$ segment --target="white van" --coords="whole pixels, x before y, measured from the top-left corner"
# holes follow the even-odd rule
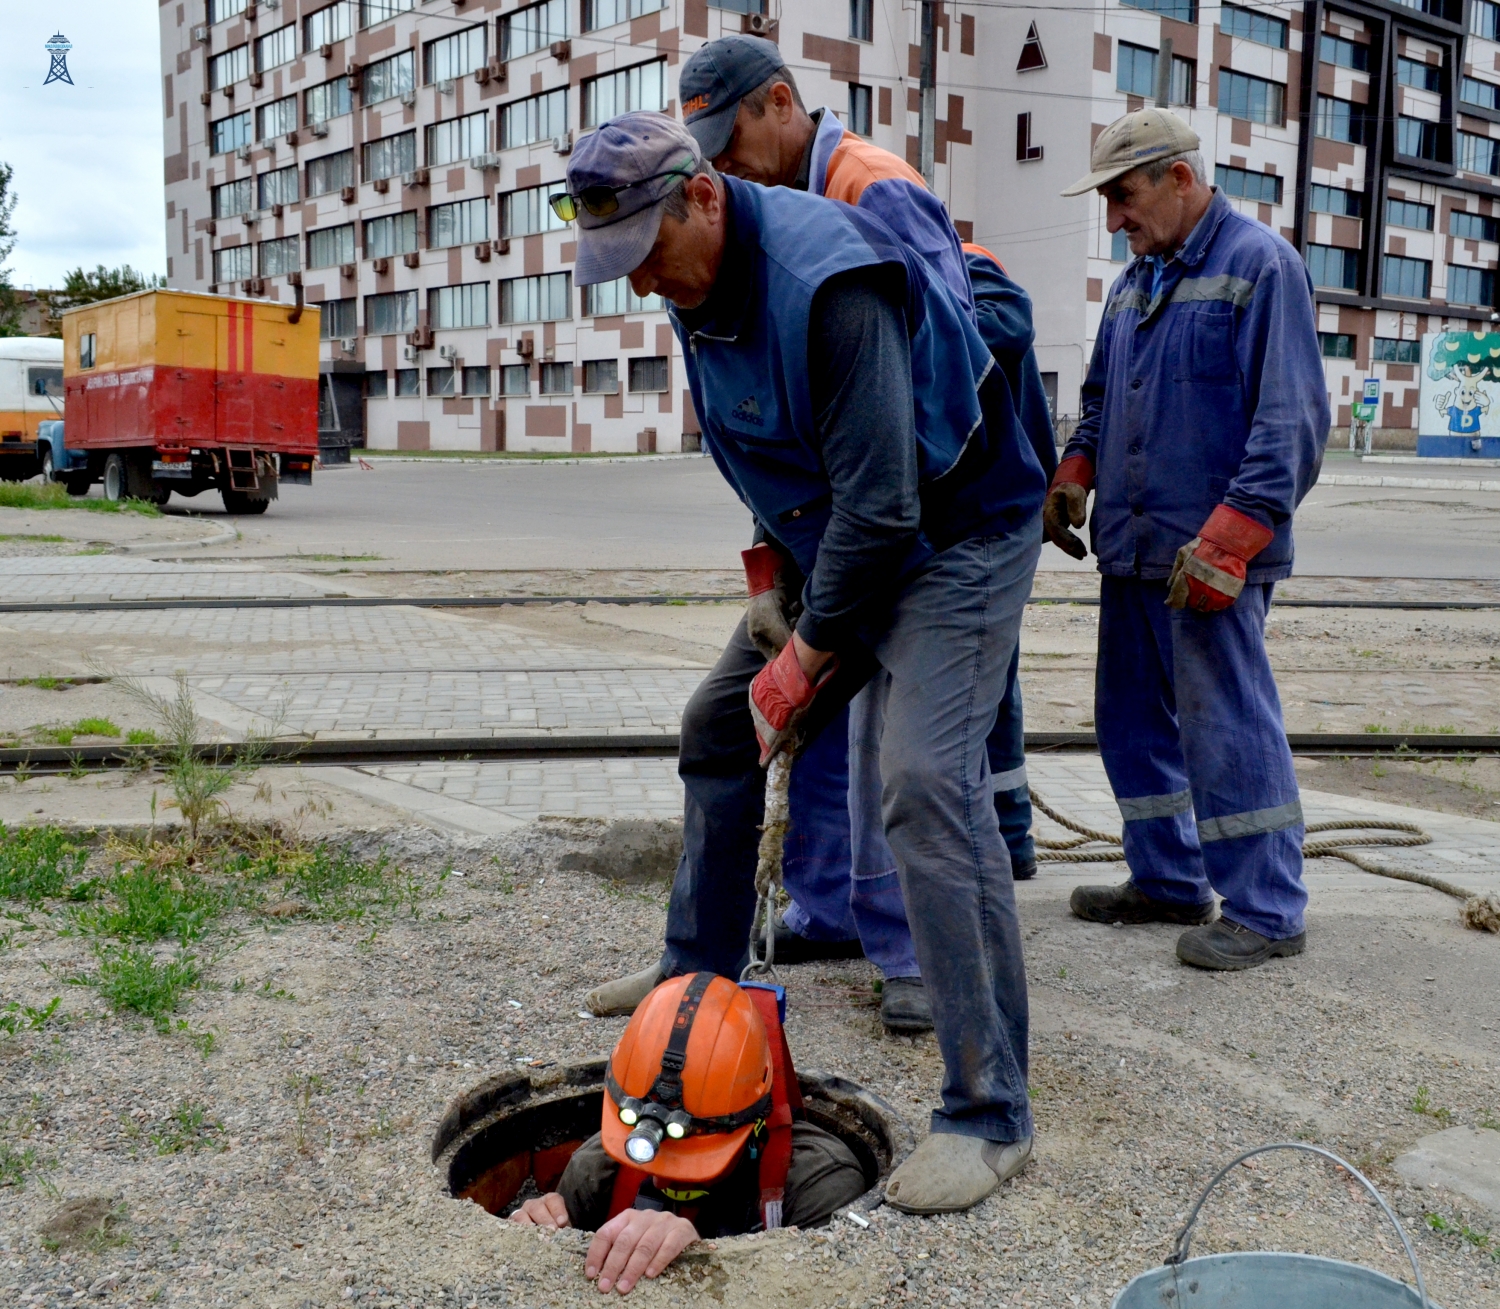
[[[0,338],[0,480],[18,481],[33,477],[40,471],[38,428],[43,421],[63,418],[64,399],[62,339],[38,337]]]

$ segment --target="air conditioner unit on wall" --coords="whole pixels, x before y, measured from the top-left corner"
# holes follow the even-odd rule
[[[295,147],[298,143],[298,134],[295,130],[285,134],[285,143],[289,146]]]
[[[260,88],[263,84],[263,74],[257,70],[249,74],[248,81],[251,87],[256,88]]]
[[[357,269],[355,263],[345,263],[340,265],[340,274],[342,278],[351,279],[356,276]]]
[[[407,188],[412,188],[429,185],[429,170],[424,167],[420,167],[402,175],[402,185]]]
[[[236,157],[243,162],[249,162],[251,158],[251,147],[248,145],[241,145],[235,151]]]
[[[403,106],[411,107],[416,104],[417,95],[415,89],[404,92],[400,97],[400,101]]]
[[[502,165],[503,157],[500,153],[488,153],[470,157],[469,166],[477,170],[500,169]]]
[[[455,360],[459,357],[458,348],[453,345],[444,345],[439,347],[439,353],[440,357],[451,362]]]
[[[402,351],[403,359],[407,362],[417,362],[419,358],[420,352],[415,348],[411,346],[403,346]]]
[[[357,350],[357,338],[342,338],[340,341],[340,347],[345,353],[352,354]]]
[[[445,79],[436,83],[438,92],[443,95],[453,95],[455,92],[455,79]]]
[[[341,202],[346,203],[354,203],[357,198],[357,188],[353,186],[346,186],[341,188],[340,195]]]
[[[197,25],[192,28],[191,36],[193,40],[202,43],[207,44],[211,43],[211,32],[209,26],[205,25]]]
[[[388,178],[377,178],[372,181],[373,188],[376,192],[383,193],[388,192],[390,184]]]
[[[373,271],[378,275],[384,275],[390,270],[390,262],[389,258],[383,257],[373,259],[372,264]]]
[[[430,349],[433,344],[433,329],[429,326],[424,325],[416,328],[407,337],[408,344],[418,349]]]
[[[523,337],[516,345],[516,350],[518,354],[524,358],[530,358],[534,352],[534,338],[528,335]]]
[[[742,18],[742,32],[762,36],[768,36],[778,25],[776,21],[764,14],[744,14]]]
[[[245,211],[240,216],[243,223],[246,227],[254,226],[259,220],[259,215],[253,211]]]
[[[560,62],[564,62],[570,59],[571,53],[571,40],[563,39],[551,43],[549,50],[550,55]]]
[[[328,135],[328,128],[326,123],[320,120],[316,120],[309,125],[308,129],[311,135],[318,138],[322,138]]]
[[[573,141],[573,135],[571,129],[563,134],[553,138],[552,145],[557,154],[567,154],[571,152]]]
[[[474,245],[474,254],[477,260],[481,262],[488,262],[491,257],[491,249],[489,244],[481,242]]]

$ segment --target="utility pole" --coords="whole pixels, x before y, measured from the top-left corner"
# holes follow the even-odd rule
[[[936,0],[921,0],[921,35],[919,91],[920,96],[919,119],[919,151],[920,171],[929,188],[935,186],[936,40]]]

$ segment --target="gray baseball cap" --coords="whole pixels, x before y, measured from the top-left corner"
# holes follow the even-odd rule
[[[712,161],[729,146],[740,101],[786,65],[784,56],[773,42],[754,36],[735,34],[706,43],[684,64],[678,82],[685,123],[702,148],[704,157]]]
[[[666,197],[698,168],[703,156],[697,142],[677,121],[658,112],[636,111],[614,118],[586,136],[574,148],[567,169],[567,191],[579,200],[576,224],[578,242],[574,279],[579,286],[608,282],[630,273],[644,261],[657,239]],[[590,189],[617,206],[603,215],[588,211]]]
[[[1156,108],[1145,108],[1123,116],[1101,131],[1093,146],[1090,173],[1060,193],[1065,197],[1076,196],[1106,185],[1143,164],[1198,149],[1201,140],[1190,126],[1175,114]]]

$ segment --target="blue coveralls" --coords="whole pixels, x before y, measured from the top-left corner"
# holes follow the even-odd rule
[[[1218,191],[1182,250],[1166,261],[1135,259],[1112,286],[1082,395],[1082,419],[1063,456],[1086,455],[1097,478],[1089,532],[1102,577],[1095,722],[1103,761],[1124,818],[1125,852],[1133,883],[1149,898],[1207,904],[1219,892],[1224,917],[1275,940],[1303,931],[1302,810],[1263,631],[1274,582],[1292,574],[1292,514],[1317,477],[1330,419],[1308,272],[1294,249],[1268,228],[1238,213]],[[1244,592],[1229,610],[1209,615],[1165,608],[1166,584],[1175,556],[1221,502],[1274,530],[1273,542],[1250,562]]]

